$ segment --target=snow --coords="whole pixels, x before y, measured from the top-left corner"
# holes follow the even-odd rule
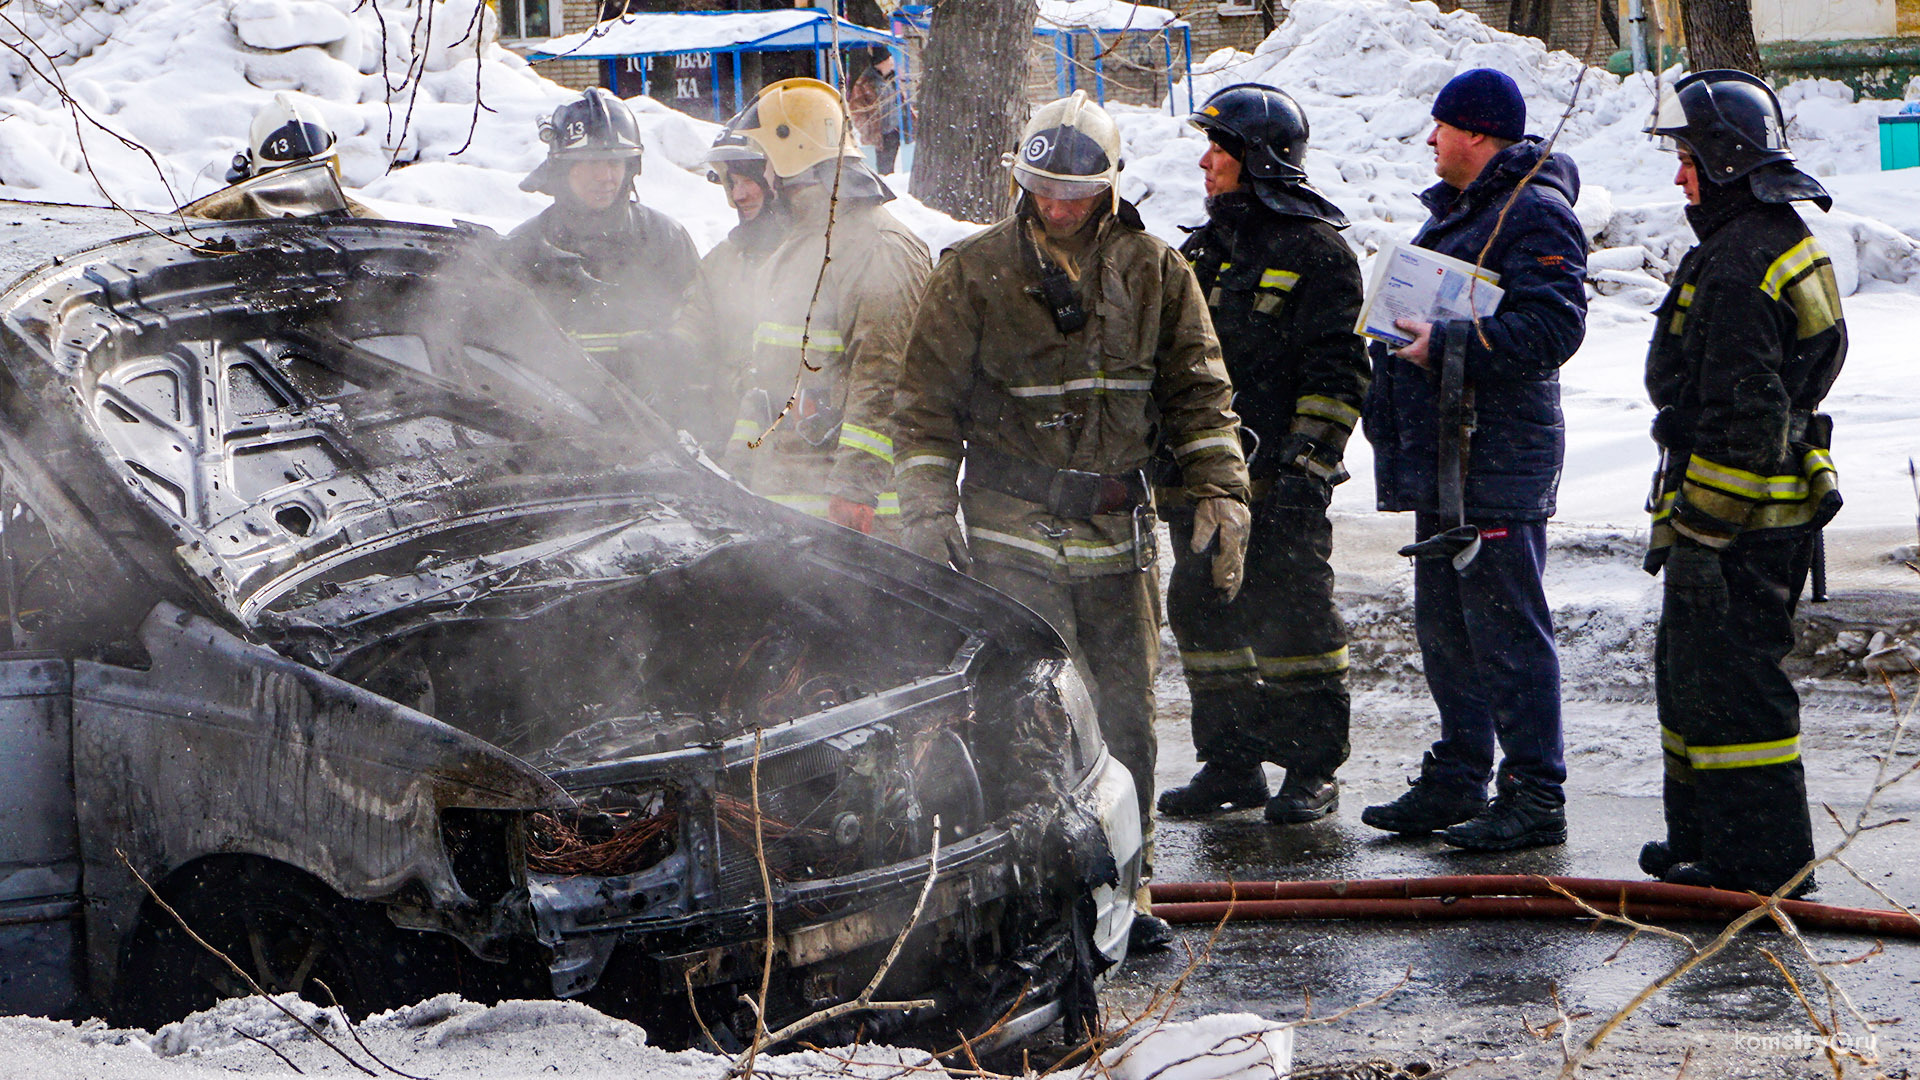
[[[1188,25],[1171,10],[1124,0],[1039,0],[1036,28],[1040,30],[1069,29],[1105,32],[1151,30]]]
[[[453,1080],[511,1080],[558,1075],[585,1080],[725,1080],[733,1059],[699,1051],[666,1051],[650,1045],[644,1029],[570,1001],[508,1001],[487,1007],[450,994],[374,1016],[346,1031],[338,1014],[285,993],[274,998],[231,999],[153,1033],[108,1027],[98,1020],[74,1023],[24,1017],[0,1017],[0,1059],[10,1080],[193,1080],[204,1077],[276,1077],[289,1075],[288,1060],[309,1074],[353,1075],[333,1046],[379,1071],[375,1057],[399,1073]],[[1292,1028],[1251,1014],[1224,1014],[1150,1026],[1103,1054],[1098,1063],[1047,1075],[1043,1080],[1254,1080],[1287,1074],[1292,1055]],[[902,1076],[946,1077],[947,1072],[925,1051],[865,1045],[841,1049],[761,1055],[755,1074],[783,1080],[894,1080]]]

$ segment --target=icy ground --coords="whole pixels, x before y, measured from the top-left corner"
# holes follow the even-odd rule
[[[343,178],[355,195],[391,215],[441,223],[463,218],[506,230],[546,204],[515,186],[543,155],[535,120],[571,96],[493,42],[495,15],[476,0],[448,0],[422,9],[403,0],[53,0],[9,8],[0,39],[19,50],[0,52],[0,198],[127,206],[158,226],[165,210],[216,189],[254,114],[278,89],[306,96],[340,134]],[[1287,23],[1252,54],[1221,52],[1199,64],[1194,99],[1235,81],[1266,81],[1294,93],[1314,122],[1310,175],[1355,220],[1348,236],[1365,257],[1412,233],[1424,216],[1413,194],[1433,182],[1425,137],[1433,94],[1459,69],[1492,65],[1514,76],[1529,98],[1530,130],[1545,135],[1573,103],[1558,149],[1578,162],[1586,185],[1577,208],[1596,249],[1589,261],[1595,286],[1585,347],[1563,369],[1569,447],[1548,578],[1572,693],[1643,694],[1655,585],[1636,568],[1644,489],[1654,462],[1640,372],[1664,278],[1692,240],[1671,175],[1674,162],[1640,132],[1655,100],[1652,76],[1621,79],[1482,24],[1473,15],[1406,0],[1297,0]],[[1901,103],[1857,100],[1839,83],[1802,82],[1783,92],[1796,152],[1838,199],[1834,214],[1804,210],[1840,275],[1853,348],[1829,401],[1847,507],[1828,536],[1840,563],[1836,587],[1912,591],[1919,582],[1895,558],[1915,539],[1906,459],[1920,453],[1920,380],[1911,372],[1920,288],[1920,169],[1877,173],[1876,119]],[[721,1077],[724,1059],[648,1048],[641,1030],[570,1003],[513,1003],[491,1008],[440,1000],[367,1025],[371,1047],[406,1072],[435,1077],[585,1076]],[[288,1075],[287,1065],[238,1032],[264,1038],[311,1073],[352,1071],[262,1003],[235,1003],[154,1036],[20,1018],[0,1019],[0,1076],[44,1079]],[[1377,687],[1420,691],[1419,673],[1406,652],[1407,571],[1392,553],[1411,524],[1372,513],[1370,453],[1358,438],[1348,453],[1355,479],[1336,494],[1342,599]],[[1179,113],[1116,106],[1127,149],[1121,189],[1168,242],[1205,217],[1198,161],[1205,140],[1183,123],[1188,88],[1179,89]],[[716,126],[636,98],[646,152],[639,197],[683,222],[704,250],[725,235],[733,215],[699,163]],[[897,1075],[922,1059],[895,1050],[862,1050],[858,1069],[831,1057],[796,1055],[762,1063],[782,1075]],[[893,209],[937,251],[974,230],[902,196]],[[1160,686],[1172,706],[1184,695],[1174,667]]]

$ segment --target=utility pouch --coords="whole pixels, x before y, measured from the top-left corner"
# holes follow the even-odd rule
[[[1027,292],[1041,301],[1049,311],[1056,327],[1062,334],[1072,334],[1084,328],[1089,318],[1071,278],[1062,271],[1056,270],[1044,275],[1039,284],[1027,287]]]
[[[1045,502],[1051,512],[1063,518],[1088,518],[1137,506],[1136,493],[1145,490],[1144,470],[1140,472],[1137,486],[1123,478],[1076,470],[1064,469],[1053,471]]]

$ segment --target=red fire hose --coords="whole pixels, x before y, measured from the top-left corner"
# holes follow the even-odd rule
[[[1268,882],[1155,883],[1152,887],[1153,913],[1177,924],[1248,920],[1538,918],[1591,917],[1589,913],[1554,889],[1556,885],[1600,910],[1644,921],[1726,919],[1764,903],[1753,894],[1656,882],[1524,875],[1465,875],[1421,878]],[[1801,927],[1920,939],[1920,919],[1901,911],[1841,907],[1804,901],[1782,900],[1778,907]]]

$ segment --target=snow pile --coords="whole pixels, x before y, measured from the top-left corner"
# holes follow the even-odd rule
[[[1427,137],[1433,98],[1453,75],[1474,67],[1493,67],[1513,77],[1527,100],[1529,132],[1546,136],[1573,105],[1556,148],[1577,162],[1584,183],[1577,211],[1596,247],[1621,249],[1606,256],[1601,290],[1647,308],[1665,291],[1656,284],[1693,242],[1672,177],[1675,160],[1643,132],[1656,104],[1653,75],[1620,77],[1583,64],[1569,53],[1549,51],[1538,40],[1491,29],[1466,9],[1444,12],[1424,0],[1298,0],[1286,21],[1251,54],[1222,49],[1197,65],[1191,87],[1195,103],[1234,82],[1259,82],[1285,89],[1306,109],[1313,132],[1307,167],[1314,183],[1345,209],[1354,223],[1347,236],[1367,254],[1410,236],[1427,215],[1415,194],[1435,182]],[[1179,228],[1204,221],[1204,193],[1196,164],[1206,140],[1179,117],[1125,106],[1116,108],[1127,147],[1121,193],[1136,202],[1156,234],[1175,242]],[[1820,177],[1877,169],[1877,117],[1899,109],[1899,101],[1855,101],[1850,90],[1836,81],[1811,80],[1790,85],[1782,94],[1792,144],[1806,170]],[[1871,278],[1902,283],[1920,273],[1920,244],[1898,230],[1852,214],[1828,219],[1808,213],[1835,258]],[[1176,104],[1185,106],[1187,85],[1176,89]]]
[[[1103,1054],[1096,1068],[1093,1064],[1072,1073],[1049,1074],[1056,1078],[1110,1077],[1114,1080],[1269,1080],[1290,1074],[1294,1031],[1290,1027],[1247,1013],[1210,1015],[1186,1022],[1155,1025]]]
[[[522,58],[496,44],[497,16],[482,0],[62,0],[21,10],[0,34],[26,56],[0,52],[0,197],[96,205],[113,202],[141,210],[164,211],[222,187],[229,163],[245,146],[252,117],[280,90],[316,108],[338,136],[342,179],[351,192],[386,214],[443,224],[457,217],[506,230],[546,206],[547,197],[518,191],[518,183],[545,155],[536,122],[576,94],[536,74]],[[703,157],[719,128],[642,97],[630,100],[641,126],[646,162],[638,186],[641,199],[684,223],[702,251],[720,240],[736,220],[717,186],[707,183]],[[949,244],[973,229],[903,197],[896,210],[931,245]],[[50,78],[72,98],[71,110]]]
[[[375,1057],[405,1074],[490,1080],[557,1075],[597,1080],[643,1076],[655,1080],[721,1080],[729,1074],[731,1058],[697,1051],[670,1052],[649,1045],[644,1029],[572,1001],[510,1001],[487,1007],[449,994],[369,1018],[350,1034],[337,1015],[287,993],[274,999],[345,1053],[385,1074],[371,1059]],[[308,1074],[354,1075],[341,1056],[264,998],[230,999],[154,1033],[114,1029],[97,1020],[76,1024],[21,1017],[0,1018],[0,1071],[11,1080],[168,1080],[198,1077],[276,1077],[288,1075],[287,1060]],[[905,1074],[939,1076],[945,1073],[923,1051],[863,1046],[836,1051],[765,1055],[756,1068],[764,1075],[802,1080],[831,1077],[876,1080]]]

